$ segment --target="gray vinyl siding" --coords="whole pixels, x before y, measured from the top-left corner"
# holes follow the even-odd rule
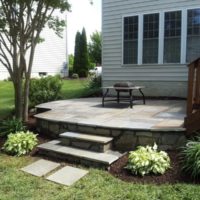
[[[49,30],[48,28],[45,28],[40,36],[46,40],[42,43],[41,43],[36,46],[36,50],[34,58],[32,73],[32,77],[37,77],[39,76],[39,72],[45,72],[49,75],[53,75],[60,74],[61,71],[63,67],[63,63],[67,62],[66,61],[66,29],[63,33],[63,37],[61,38],[56,35],[53,30]],[[0,81],[9,77],[9,75],[5,67],[1,64],[0,65]]]
[[[159,84],[160,87],[163,84],[167,85],[175,91],[171,94],[165,93],[158,93],[154,94],[155,88],[151,92],[150,89],[148,95],[152,94],[158,96],[169,96],[167,95],[175,96],[180,88],[176,87],[176,85],[182,85],[183,88],[181,96],[186,96],[187,87],[188,71],[187,64],[166,64],[160,65],[156,64],[150,65],[123,65],[122,62],[123,57],[122,54],[122,35],[123,33],[122,20],[124,16],[128,16],[140,14],[150,13],[154,13],[164,11],[177,10],[187,8],[200,8],[200,0],[132,0],[102,0],[102,11],[103,15],[102,18],[103,52],[102,58],[103,74],[103,85],[106,86],[118,81],[134,81],[140,84],[147,84],[150,88],[151,84]]]

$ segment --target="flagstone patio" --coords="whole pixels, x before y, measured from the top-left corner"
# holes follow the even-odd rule
[[[66,131],[70,131],[95,135],[101,135],[114,138],[114,147],[117,149],[129,149],[135,145],[145,144],[149,144],[156,142],[164,148],[173,148],[181,143],[185,140],[185,128],[183,127],[185,115],[186,101],[182,100],[147,100],[146,105],[143,105],[141,100],[135,101],[132,110],[129,106],[129,103],[122,103],[118,104],[114,102],[105,103],[105,107],[102,107],[101,98],[83,98],[81,99],[63,100],[42,104],[37,106],[38,114],[34,116],[37,118],[38,126],[38,131],[47,133],[55,138],[58,138],[59,134]]]
[[[183,130],[183,125],[185,114],[185,101],[171,100],[148,100],[146,105],[141,105],[142,101],[136,101],[132,109],[129,108],[129,104],[123,103],[118,104],[116,103],[108,103],[103,107],[102,107],[100,98],[87,98],[83,99],[67,100],[51,102],[43,104],[37,106],[38,109],[49,109],[48,112],[41,113],[36,115],[35,117],[41,119],[63,122],[76,123],[82,125],[86,125],[106,127],[120,128],[141,129],[158,129],[162,128],[171,129],[178,129]]]

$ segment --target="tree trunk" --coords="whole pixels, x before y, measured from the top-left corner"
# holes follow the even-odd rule
[[[24,91],[24,100],[23,115],[23,119],[26,123],[28,120],[28,115],[29,99],[29,93],[30,81],[32,68],[33,64],[33,60],[35,51],[36,44],[34,43],[32,46],[30,54],[29,62],[28,66],[28,70],[25,74],[25,78]]]
[[[28,114],[29,100],[29,89],[30,81],[30,77],[26,77],[25,83],[24,86],[24,99],[23,114],[23,118],[24,122],[27,122],[28,120]]]
[[[19,78],[17,82],[16,80],[14,83],[15,101],[15,115],[17,119],[22,120],[23,116],[23,89],[22,82]]]

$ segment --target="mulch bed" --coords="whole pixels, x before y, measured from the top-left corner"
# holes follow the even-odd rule
[[[144,177],[132,175],[128,170],[124,168],[127,164],[128,158],[128,154],[125,155],[113,164],[111,166],[109,170],[110,173],[117,178],[127,182],[139,183],[143,184],[147,184],[149,183],[158,185],[162,184],[189,183],[193,183],[197,184],[200,183],[200,180],[195,180],[197,181],[192,180],[189,176],[181,172],[181,167],[180,160],[178,152],[172,151],[168,151],[170,152],[167,152],[170,158],[171,162],[171,169],[167,170],[165,174],[161,175],[145,175]]]
[[[4,138],[0,138],[0,151],[1,149],[2,148],[4,143],[5,143],[6,139]]]

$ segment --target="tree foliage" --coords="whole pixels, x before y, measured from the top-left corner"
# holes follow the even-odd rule
[[[80,44],[81,40],[81,33],[79,31],[76,33],[75,44],[74,58],[73,69],[73,73],[74,73],[78,74],[81,62],[80,60],[81,58]]]
[[[95,31],[97,32],[94,32],[91,36],[91,41],[88,46],[89,56],[90,60],[94,63],[99,64],[101,65],[102,61],[102,41],[101,32]]]
[[[79,72],[79,76],[82,77],[87,77],[88,73],[88,69],[89,63],[88,54],[87,39],[85,28],[83,28],[81,36],[80,48],[81,56],[81,60],[80,58],[81,63],[80,64],[81,68]]]
[[[61,34],[66,22],[55,15],[55,11],[62,13],[70,8],[67,0],[4,0],[0,0],[0,61],[3,66],[7,69],[9,73],[14,86],[15,94],[15,109],[17,118],[27,120],[28,108],[28,100],[30,79],[32,68],[35,51],[36,47],[38,43],[43,41],[40,37],[41,33],[45,26],[48,26],[51,30],[52,28],[59,37]]]
[[[87,41],[86,32],[84,28],[83,27],[82,33],[78,32],[77,31],[75,42],[75,48],[74,59],[73,72],[78,74],[80,78],[81,77],[87,77],[88,73],[88,69],[89,63],[88,54]]]
[[[68,57],[69,61],[69,74],[70,78],[73,73],[74,57],[73,53],[72,55],[71,53]]]

